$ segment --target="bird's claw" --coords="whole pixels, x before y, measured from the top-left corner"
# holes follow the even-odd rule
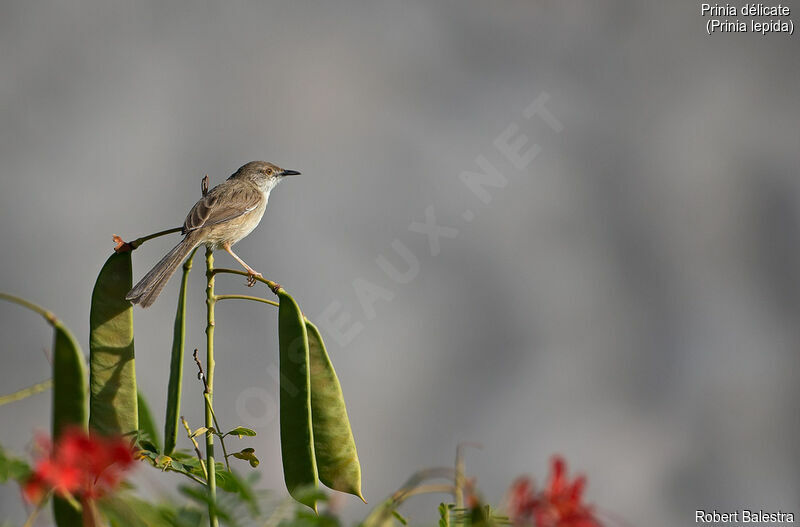
[[[248,287],[252,287],[256,284],[257,280],[257,278],[263,278],[262,274],[254,271],[252,271],[248,273],[247,282]]]

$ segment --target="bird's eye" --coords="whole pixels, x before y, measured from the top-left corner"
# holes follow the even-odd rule
[[[271,176],[273,174],[273,170],[271,168],[267,168],[265,172],[267,176]]]

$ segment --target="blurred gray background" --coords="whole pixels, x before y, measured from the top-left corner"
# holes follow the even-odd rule
[[[87,350],[89,297],[94,280],[118,233],[127,239],[181,224],[207,172],[216,185],[247,160],[266,159],[305,174],[278,187],[260,227],[237,247],[243,259],[287,288],[322,328],[344,389],[364,471],[365,496],[375,505],[418,468],[451,464],[459,441],[481,442],[484,449],[468,451],[467,468],[489,500],[499,501],[516,475],[531,472],[540,483],[555,452],[589,477],[588,500],[638,526],[690,525],[696,508],[800,511],[798,387],[800,293],[799,60],[797,36],[737,34],[708,36],[696,2],[386,1],[314,2],[1,1],[0,7],[0,238],[2,245],[0,288],[44,304],[64,318]],[[275,416],[277,349],[275,311],[259,305],[221,304],[218,310],[216,410],[225,424],[253,424],[263,486],[284,493]],[[173,279],[154,307],[135,312],[138,379],[162,425],[177,280]],[[50,329],[33,315],[1,304],[2,394],[47,378]],[[48,430],[49,394],[0,408],[0,443],[25,455],[34,429]],[[523,171],[513,166],[492,143],[513,124],[542,150]],[[463,171],[475,171],[481,154],[508,180],[483,202],[459,179]],[[193,272],[187,347],[203,347],[203,277]],[[147,243],[134,254],[136,280],[177,241],[175,236]],[[197,426],[202,420],[201,393],[187,360],[183,413]],[[392,244],[411,251],[419,267],[404,284],[392,280],[375,261],[381,256],[401,271],[406,265]],[[1,516],[19,525],[25,516],[15,485],[0,486]],[[141,466],[137,479],[149,494],[168,492],[176,481]],[[522,111],[540,95],[564,129],[557,133],[537,115],[527,120]],[[436,498],[418,500],[405,509],[415,523],[435,521]],[[447,230],[434,247],[413,223],[424,223],[427,208]],[[362,518],[370,508],[346,496],[339,503],[348,519]],[[242,277],[222,277],[218,290],[246,293]],[[338,340],[326,319],[338,320],[350,334]],[[217,264],[237,267],[223,252]],[[356,292],[377,295],[367,303]]]

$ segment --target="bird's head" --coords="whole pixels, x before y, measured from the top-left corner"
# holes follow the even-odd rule
[[[229,179],[241,179],[251,181],[263,191],[271,190],[284,176],[300,175],[299,171],[283,169],[272,163],[263,161],[252,161],[239,168]]]

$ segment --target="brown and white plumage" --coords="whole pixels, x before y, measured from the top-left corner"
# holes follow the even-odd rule
[[[260,276],[231,250],[231,246],[249,234],[259,223],[266,209],[270,192],[284,176],[299,174],[295,171],[282,169],[268,162],[254,161],[243,166],[225,181],[212,189],[192,207],[185,220],[183,228],[184,239],[162,258],[126,295],[126,299],[143,307],[150,307],[185,257],[197,246],[203,244],[213,249],[223,248],[242,264],[251,276]]]

